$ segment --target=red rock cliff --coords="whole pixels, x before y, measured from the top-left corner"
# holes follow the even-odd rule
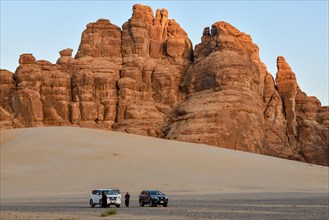
[[[260,60],[257,46],[252,41],[251,37],[225,22],[218,22],[204,29],[200,44],[196,45],[194,51],[186,33],[175,20],[169,19],[167,9],[157,10],[154,15],[152,8],[142,5],[134,5],[132,16],[120,29],[104,18],[88,25],[82,34],[80,46],[74,58],[72,56],[72,49],[65,49],[59,52],[60,57],[55,64],[43,60],[37,61],[32,54],[22,54],[19,60],[20,65],[14,73],[4,70],[0,72],[0,89],[1,93],[0,120],[1,129],[41,126],[77,126],[104,129],[212,145],[329,166],[329,107],[323,107],[315,97],[308,97],[298,86],[295,74],[283,57],[278,57],[277,62],[278,71],[275,80]]]

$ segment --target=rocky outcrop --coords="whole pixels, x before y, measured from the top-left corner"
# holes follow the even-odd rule
[[[296,105],[295,100],[297,93],[297,89],[298,87],[295,75],[292,71],[289,65],[288,65],[283,57],[278,57],[277,62],[277,67],[278,71],[276,77],[276,81],[279,93],[283,101],[284,105],[285,114],[287,121],[287,135],[291,146],[296,146],[296,138],[297,134],[296,127],[297,123],[296,119],[295,106]]]
[[[35,57],[31,54],[24,54],[20,56],[19,62],[20,64],[15,73],[15,80],[17,85],[13,94],[12,102],[13,104],[12,106],[15,113],[15,120],[14,124],[20,127],[22,126],[27,127],[43,126],[43,113],[42,109],[43,109],[41,98],[41,87],[43,79],[41,69],[37,63]]]
[[[298,138],[297,146],[300,152],[303,156],[306,161],[311,161],[316,164],[328,165],[329,153],[329,127],[328,125],[329,111],[328,107],[321,107],[321,104],[317,98],[313,97],[309,97],[297,87],[297,92],[295,100],[296,104],[295,110],[296,114],[296,118],[297,124],[296,129],[298,132],[297,138]]]
[[[72,57],[72,55],[73,49],[68,48],[66,49],[65,49],[59,52],[60,53],[60,57],[57,61],[56,64],[60,65],[62,70],[63,71],[67,71],[68,69],[67,70],[69,63],[70,63],[74,61]]]
[[[104,58],[95,58],[86,56],[77,60],[77,70],[72,75],[71,81],[72,85],[72,97],[71,108],[72,110],[71,121],[74,125],[78,125],[84,127],[97,128],[110,129],[115,121],[116,117],[117,95],[117,81],[119,78],[120,66]]]
[[[1,102],[0,111],[0,129],[6,129],[13,128],[13,121],[14,113],[12,105],[12,95],[15,89],[16,85],[13,73],[7,70],[1,70],[0,73],[0,104]]]
[[[165,138],[189,141],[209,144],[258,153],[262,153],[264,133],[261,129],[253,129],[262,127],[264,123],[263,117],[260,85],[263,80],[262,78],[265,73],[259,66],[258,47],[252,43],[250,36],[246,35],[227,23],[223,22],[219,22],[212,25],[211,30],[207,27],[204,31],[201,44],[196,45],[194,53],[196,59],[187,71],[183,85],[186,89],[189,97],[180,104],[173,112],[168,122],[169,126],[168,132]]]
[[[43,125],[50,126],[67,126],[71,125],[70,120],[70,114],[71,92],[71,74],[62,70],[60,65],[52,64],[47,61],[37,61],[42,73],[42,77],[40,93],[40,98],[42,105],[43,120],[42,118]]]
[[[79,48],[75,58],[76,59],[87,56],[96,57],[94,58],[100,57],[104,58],[105,57],[111,60],[119,60],[114,63],[121,63],[121,32],[120,28],[115,25],[111,24],[109,20],[105,19],[99,19],[97,22],[88,24],[85,31],[83,31]]]
[[[151,8],[143,5],[133,5],[133,11],[132,18],[123,25],[122,36],[122,46],[123,64],[120,79],[118,82],[118,102],[117,121],[116,130],[143,135],[159,136],[161,132],[160,128],[166,114],[183,98],[179,88],[181,79],[192,59],[192,45],[185,32],[174,20],[168,19],[168,14],[167,9],[157,10],[155,17]]]
[[[321,104],[317,98],[313,97],[308,97],[298,86],[295,74],[292,71],[289,65],[283,57],[278,57],[277,63],[278,69],[276,80],[278,90],[283,101],[285,113],[285,117],[287,121],[286,134],[289,141],[289,145],[293,150],[294,155],[298,155],[302,161],[310,161],[317,164],[328,165],[329,157],[329,128],[324,119],[328,117],[329,112],[324,113],[327,108],[325,107],[321,108]]]
[[[264,154],[274,156],[276,157],[291,158],[294,154],[290,145],[289,146],[288,138],[286,133],[287,127],[287,123],[286,118],[284,112],[284,108],[283,103],[274,81],[273,77],[268,73],[265,76],[264,82],[263,103],[264,101],[263,116],[265,121],[264,132],[264,142],[263,146]]]
[[[84,127],[107,129],[111,129],[116,120],[117,96],[117,82],[120,77],[120,71],[122,67],[121,38],[121,32],[120,28],[110,23],[110,21],[105,19],[99,19],[97,22],[88,24],[85,31],[82,34],[80,45],[74,61],[70,63],[68,69],[72,74],[71,82],[72,84],[71,120],[72,124]]]
[[[81,37],[81,42],[76,55],[72,57],[73,50],[69,48],[62,50],[56,64],[43,60],[36,60],[32,54],[22,54],[19,60],[20,65],[14,73],[4,70],[0,72],[0,89],[1,93],[0,120],[1,129],[41,126],[77,126],[112,130],[144,135],[212,145],[329,166],[329,108],[324,106],[314,97],[308,97],[299,87],[294,73],[283,57],[278,57],[277,62],[278,71],[275,80],[260,59],[257,45],[253,43],[251,37],[225,22],[218,22],[204,29],[200,44],[196,45],[194,51],[186,33],[175,20],[169,19],[167,9],[157,10],[154,15],[152,8],[142,5],[134,5],[132,17],[120,28],[104,19],[88,24]]]

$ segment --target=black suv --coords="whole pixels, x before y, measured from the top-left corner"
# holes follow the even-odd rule
[[[141,192],[139,196],[139,204],[142,208],[145,204],[149,204],[151,207],[155,207],[158,205],[162,205],[165,207],[167,207],[168,203],[168,197],[164,194],[158,190],[145,190]]]

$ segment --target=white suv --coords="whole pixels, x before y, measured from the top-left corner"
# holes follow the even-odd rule
[[[95,189],[97,190],[92,190],[92,192],[90,195],[90,200],[89,202],[91,207],[95,207],[95,205],[100,205],[98,206],[102,207],[102,192],[104,192],[107,196],[107,204],[108,206],[112,205],[116,205],[116,207],[120,207],[121,203],[121,197],[120,190],[116,189]]]

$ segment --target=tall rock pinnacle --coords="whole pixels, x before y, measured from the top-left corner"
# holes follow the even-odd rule
[[[157,10],[155,18],[151,8],[143,5],[134,5],[132,17],[123,25],[122,36],[122,50],[123,64],[120,79],[118,82],[118,91],[117,130],[140,134],[144,135],[159,136],[161,132],[161,124],[163,123],[165,115],[183,98],[179,88],[182,77],[191,61],[192,53],[192,45],[184,30],[173,20],[168,19],[168,14],[167,9]]]
[[[295,100],[297,93],[297,89],[298,87],[295,75],[292,71],[288,63],[286,62],[284,57],[279,56],[277,59],[277,67],[278,71],[276,77],[276,82],[278,89],[280,95],[283,101],[285,109],[285,114],[287,121],[287,134],[291,145],[296,146],[296,128],[297,124],[296,120],[295,105],[296,105]]]

